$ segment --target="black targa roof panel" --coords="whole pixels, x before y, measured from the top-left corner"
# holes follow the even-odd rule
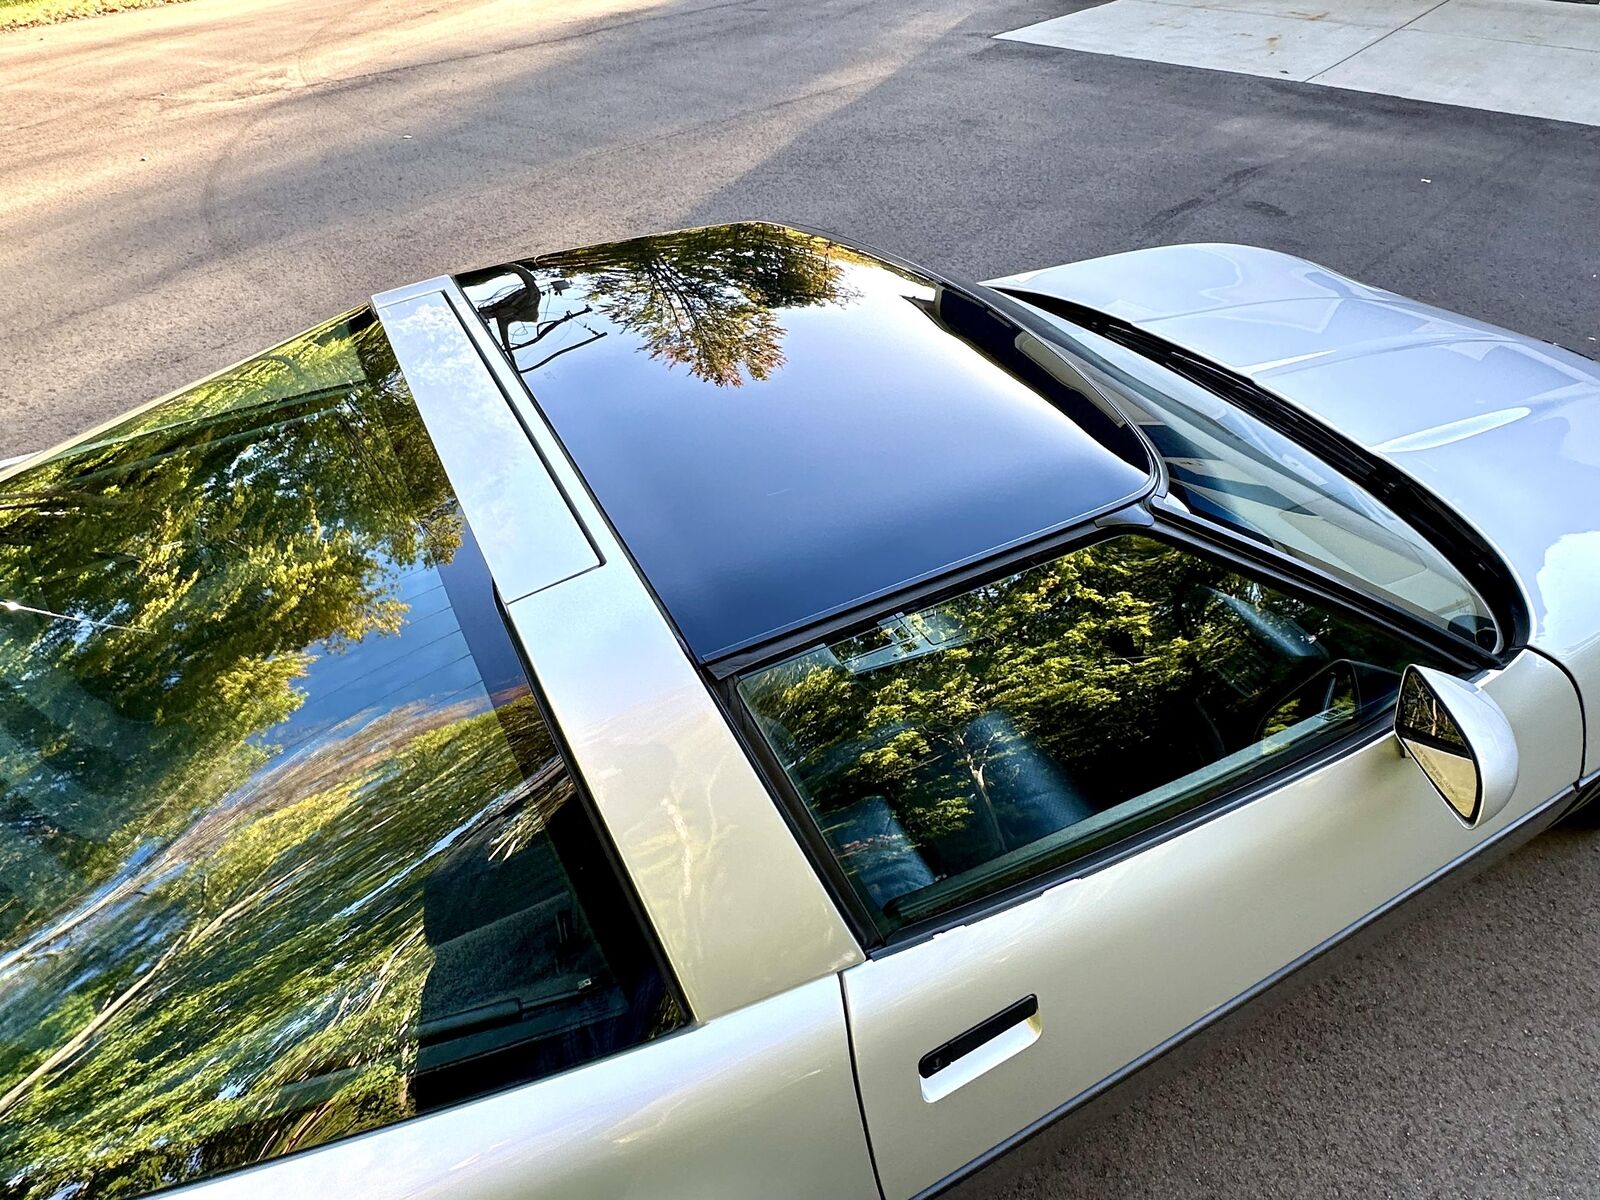
[[[763,223],[691,230],[562,253],[463,276],[461,282],[695,653],[707,660],[1078,520],[1140,492],[1149,466],[1137,438],[1015,351],[1016,329],[968,295],[819,236]]]

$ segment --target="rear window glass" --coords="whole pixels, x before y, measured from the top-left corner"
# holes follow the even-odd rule
[[[496,607],[491,582],[378,323],[367,312],[312,332],[0,484],[0,1172],[8,1196],[129,1196],[326,1142],[595,1058],[681,1024],[682,1016],[549,729]]]

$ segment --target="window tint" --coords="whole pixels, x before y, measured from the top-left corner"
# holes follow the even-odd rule
[[[694,653],[710,661],[816,619],[1125,502],[1147,490],[1154,467],[1140,438],[1015,352],[1016,327],[960,291],[815,235],[774,225],[750,223],[687,230],[567,252],[464,277],[460,281]]]
[[[1392,509],[1300,445],[1197,384],[1109,340],[1068,325],[1074,340],[1089,343],[1091,356],[1117,383],[1117,401],[1150,439],[1167,464],[1171,495],[1192,511],[1262,540],[1296,557],[1328,569],[1361,589],[1376,590],[1417,616],[1487,649],[1497,648],[1498,634],[1490,607],[1445,556]]]
[[[1088,546],[921,611],[887,616],[863,633],[813,648],[742,678],[737,689],[846,873],[887,933],[1015,883],[1061,862],[1109,845],[1340,737],[1392,706],[1403,666],[1418,657],[1409,643],[1246,577],[1222,562],[1142,535],[1126,535]]]
[[[495,605],[491,582],[378,325],[368,313],[306,335],[10,480],[0,491],[0,1164],[7,1196],[129,1196],[328,1141],[604,1055],[678,1025],[683,1019],[546,724]]]

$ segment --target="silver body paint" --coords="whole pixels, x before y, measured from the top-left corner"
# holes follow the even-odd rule
[[[1299,260],[1238,247],[1174,247],[997,280],[1095,305],[1238,369],[1400,465],[1470,520],[1504,556],[1533,612],[1533,644],[1561,664],[1527,650],[1480,682],[1511,722],[1523,767],[1507,809],[1474,830],[1457,821],[1389,735],[1380,734],[1148,848],[903,948],[866,957],[688,655],[544,419],[452,280],[441,278],[374,298],[385,329],[500,589],[506,613],[691,1010],[687,1029],[568,1073],[181,1190],[183,1196],[230,1200],[304,1193],[382,1198],[874,1197],[903,1200],[957,1176],[996,1146],[1058,1113],[1516,828],[1564,804],[1579,776],[1600,766],[1571,678],[1600,705],[1600,371],[1577,356],[1356,284]],[[917,1057],[1024,995],[1038,996],[1038,1012],[992,1049],[921,1080]]]

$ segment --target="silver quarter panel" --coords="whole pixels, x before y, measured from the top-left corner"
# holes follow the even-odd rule
[[[1394,463],[1472,523],[1512,568],[1529,602],[1533,643],[1570,669],[1590,710],[1600,713],[1600,365],[1569,351],[1350,280],[1316,264],[1267,250],[1235,245],[1190,245],[1147,249],[1010,276],[992,285],[1059,297],[1108,313],[1233,369]],[[1600,771],[1600,722],[1590,722],[1585,771]],[[1096,338],[1090,348],[1112,346]]]
[[[443,278],[375,297],[379,315],[500,592],[517,637],[697,1020],[711,1019],[860,962],[862,952],[672,630],[554,436],[450,278]]]
[[[176,1191],[181,1200],[282,1200],[286,1197],[400,1200],[809,1200],[878,1200],[854,1091],[839,984],[831,977],[561,1076]]]
[[[1389,734],[1169,840],[1004,910],[852,968],[844,975],[864,1108],[881,1181],[890,1200],[913,1196],[1208,1017],[1301,957],[1327,943],[1572,786],[1578,766],[1580,715],[1570,680],[1549,660],[1527,651],[1483,683],[1517,729],[1522,773],[1509,809],[1476,830],[1464,828]],[[920,1056],[1025,995],[1038,995],[1038,1038],[1031,1046],[947,1095],[928,1099],[917,1069]]]

